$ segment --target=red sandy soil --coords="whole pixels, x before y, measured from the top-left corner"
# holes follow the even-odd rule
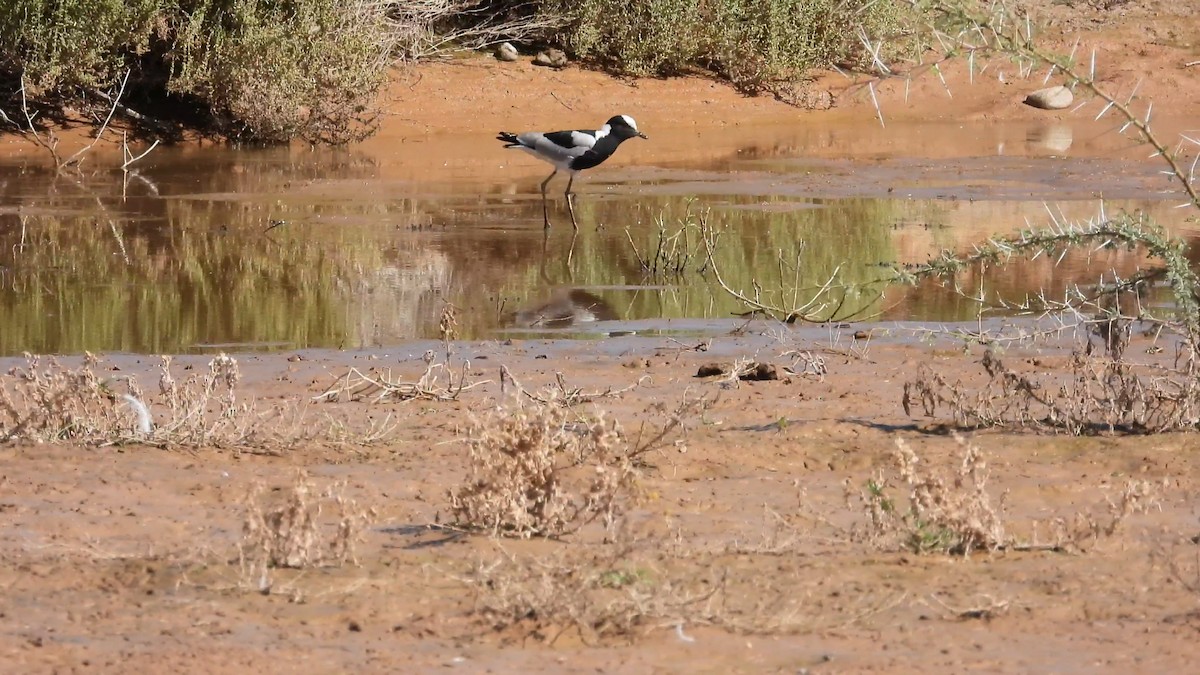
[[[314,404],[301,424],[325,430],[337,417],[351,436],[384,419],[397,426],[377,444],[299,443],[268,454],[217,448],[94,447],[13,443],[0,447],[0,671],[7,672],[741,672],[1188,672],[1200,655],[1200,595],[1194,499],[1200,443],[1193,435],[1069,437],[1010,432],[973,435],[987,457],[992,495],[1006,494],[1005,522],[1022,539],[1032,538],[1033,524],[1089,511],[1102,518],[1128,479],[1147,480],[1159,491],[1155,507],[1079,550],[922,555],[860,541],[849,534],[867,516],[843,498],[843,482],[859,487],[890,462],[897,438],[904,439],[934,466],[953,467],[958,446],[939,425],[903,413],[902,386],[923,363],[955,376],[976,370],[979,351],[890,339],[853,341],[850,328],[827,338],[720,336],[705,353],[665,339],[620,338],[598,343],[495,342],[455,346],[481,384],[451,401]],[[685,585],[724,575],[725,609],[651,616],[626,635],[594,641],[567,625],[545,626],[532,619],[498,630],[476,610],[493,589],[470,584],[474,569],[503,563],[508,555],[542,557],[588,550],[590,533],[558,542],[503,541],[425,526],[449,517],[448,489],[463,482],[469,462],[462,440],[470,420],[500,401],[501,365],[531,391],[556,379],[591,392],[643,385],[595,402],[634,434],[655,405],[673,406],[688,392],[721,396],[711,409],[690,419],[684,442],[652,456],[632,518],[648,535],[634,547],[653,579]],[[390,93],[396,111],[364,152],[405,154],[396,175],[469,179],[496,170],[498,153],[479,153],[480,129],[560,128],[596,123],[617,112],[631,113],[655,140],[637,149],[641,158],[663,162],[711,155],[766,124],[802,125],[819,118],[870,118],[875,108],[835,74],[818,81],[838,96],[835,111],[805,112],[703,79],[622,81],[574,68],[556,72],[477,59],[431,64],[398,76]],[[1098,45],[1103,80],[1126,92],[1143,75],[1140,94],[1166,113],[1195,111],[1200,87],[1200,23],[1193,3],[1130,2],[1105,12],[1048,5],[1054,45]],[[267,485],[266,501],[282,498],[301,468],[321,487],[344,480],[346,495],[377,512],[357,549],[358,565],[273,570],[266,589],[237,564],[245,497],[254,483]],[[390,367],[405,378],[419,374],[424,343],[380,351],[241,356],[245,396],[269,402],[308,400],[350,367]],[[1019,105],[1031,83],[980,78],[971,86],[962,65],[947,68],[953,99],[928,75],[913,82],[906,104],[901,82],[883,85],[883,108],[896,118],[989,119],[1060,116]],[[799,344],[825,359],[824,378],[794,376],[730,387],[694,376],[700,364],[745,356],[785,365],[784,349]],[[1051,348],[1025,347],[1006,356],[1035,370],[1061,367],[1066,357]],[[774,513],[790,522],[788,543],[763,542],[776,523]],[[142,373],[151,359],[122,356],[121,371]],[[320,523],[334,525],[329,503]]]

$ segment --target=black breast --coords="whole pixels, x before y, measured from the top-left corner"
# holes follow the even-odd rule
[[[600,164],[613,154],[619,145],[625,140],[610,134],[598,139],[593,147],[583,154],[572,161],[570,166],[571,170],[582,170],[591,168]]]

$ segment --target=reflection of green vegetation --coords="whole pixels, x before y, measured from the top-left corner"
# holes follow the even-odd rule
[[[353,323],[347,320],[344,287],[353,279],[355,264],[369,263],[372,249],[363,242],[343,241],[332,251],[312,242],[260,238],[256,241],[217,233],[173,229],[165,237],[129,236],[107,226],[97,226],[88,218],[30,218],[23,248],[5,238],[4,245],[11,256],[0,303],[4,316],[17,318],[0,324],[0,353],[121,349],[143,352],[184,351],[198,344],[251,341],[333,345],[356,339]]]
[[[35,216],[0,215],[0,337],[0,354],[118,350],[152,352],[186,351],[198,344],[245,343],[283,343],[289,346],[357,347],[376,343],[383,337],[410,339],[421,334],[418,316],[433,316],[439,307],[431,289],[443,286],[449,269],[445,256],[427,251],[427,242],[397,235],[397,228],[429,221],[416,199],[346,200],[341,181],[370,179],[374,168],[348,154],[277,150],[164,156],[153,179],[164,194],[188,192],[181,197],[146,196],[142,183],[131,182],[126,197],[95,186],[62,185],[32,172],[16,174],[2,186],[5,195]],[[288,222],[268,233],[265,228],[276,217]],[[338,183],[325,188],[320,179],[332,172]],[[292,184],[306,193],[298,197],[290,192]]]
[[[531,263],[504,283],[503,293],[536,301],[538,296],[529,292],[539,287],[578,286],[592,288],[611,302],[621,316],[630,318],[651,317],[673,318],[694,317],[725,318],[748,309],[720,289],[710,275],[693,271],[704,261],[697,259],[684,275],[647,281],[629,244],[630,235],[641,251],[655,248],[659,234],[655,219],[661,213],[669,229],[688,216],[706,208],[683,196],[634,201],[614,200],[590,203],[584,199],[578,207],[582,223],[603,223],[605,227],[582,226],[570,252],[571,235],[557,231],[552,233],[544,265]],[[800,286],[818,286],[837,270],[844,284],[861,284],[881,277],[879,263],[895,259],[889,227],[902,203],[872,199],[844,199],[816,205],[802,204],[783,210],[762,209],[760,198],[745,198],[725,206],[713,207],[709,214],[709,225],[724,229],[713,257],[730,286],[748,290],[756,281],[766,289],[790,288],[797,280]],[[670,287],[661,292],[645,290],[634,292],[607,290],[603,287],[627,287],[666,281]],[[845,309],[869,309],[874,295],[867,293],[847,301]],[[780,258],[798,264],[798,276],[786,270],[787,279],[781,279]],[[787,206],[786,200],[767,199],[776,206]]]
[[[158,187],[152,195],[135,180],[122,198],[74,185],[16,171],[0,188],[0,195],[27,215],[0,215],[0,354],[121,350],[147,352],[187,351],[199,344],[270,343],[311,347],[362,347],[435,337],[443,299],[457,305],[462,339],[487,339],[516,310],[538,307],[556,291],[583,286],[606,301],[621,319],[726,319],[747,309],[703,272],[705,249],[696,237],[688,245],[694,256],[682,274],[646,278],[629,243],[645,253],[657,244],[660,217],[669,233],[685,218],[707,211],[710,225],[723,232],[713,254],[729,286],[748,293],[756,282],[779,304],[778,288],[817,287],[837,269],[840,283],[849,287],[889,275],[879,262],[922,262],[935,246],[961,247],[962,234],[1010,217],[997,206],[978,211],[969,205],[882,199],[801,200],[777,196],[686,197],[645,194],[634,199],[586,193],[576,201],[581,227],[574,239],[560,198],[553,208],[554,229],[543,239],[540,202],[501,192],[471,199],[388,196],[373,179],[375,168],[346,154],[277,151],[164,155],[151,177]],[[960,320],[975,318],[976,306],[929,281],[919,288],[894,287],[881,302],[869,290],[850,298],[840,313],[885,311],[885,319]],[[1087,273],[1069,257],[1061,266],[1046,257],[1011,265],[1005,275],[989,275],[987,290],[1011,300],[1040,287],[1054,294]],[[1128,259],[1103,261],[1122,271],[1137,268],[1137,254],[1115,253]],[[780,258],[797,264],[798,276],[781,279]],[[976,288],[977,276],[970,269],[957,276],[965,288]],[[929,222],[947,222],[947,230],[924,228]],[[267,233],[273,218],[288,221]]]

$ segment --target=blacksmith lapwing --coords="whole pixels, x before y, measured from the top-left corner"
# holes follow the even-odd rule
[[[633,118],[626,115],[619,115],[613,117],[597,130],[570,130],[550,132],[526,132],[518,134],[500,132],[497,139],[505,143],[507,148],[518,148],[554,165],[555,169],[541,184],[545,229],[550,227],[546,194],[547,185],[560,169],[568,171],[570,175],[565,194],[574,229],[578,227],[573,207],[571,187],[576,173],[599,165],[614,153],[619,145],[626,140],[636,137],[647,139],[646,135],[639,131]]]

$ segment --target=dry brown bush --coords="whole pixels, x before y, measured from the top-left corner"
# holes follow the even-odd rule
[[[117,394],[95,372],[100,359],[86,352],[82,365],[73,369],[63,368],[55,359],[26,354],[26,367],[11,369],[0,384],[0,442],[21,439],[37,442],[72,440],[90,441],[120,433],[132,433],[134,426],[132,416],[120,409]]]
[[[1200,379],[1195,358],[1186,358],[1180,366],[1129,363],[1116,351],[1108,347],[1102,356],[1088,350],[1073,353],[1067,373],[1048,372],[1037,375],[1022,373],[1007,366],[991,349],[979,361],[988,379],[979,386],[953,381],[922,365],[916,378],[905,383],[902,403],[907,415],[917,408],[930,418],[941,408],[948,409],[957,425],[1062,430],[1074,435],[1119,431],[1142,433],[1194,430],[1200,421]]]
[[[643,456],[660,448],[692,418],[697,418],[711,401],[703,397],[686,397],[674,410],[666,411],[659,425],[631,439],[616,421],[608,418],[602,410],[586,416],[558,403],[558,394],[553,389],[536,399],[515,399],[480,418],[473,419],[467,437],[470,464],[466,483],[449,491],[451,511],[458,527],[499,535],[519,537],[568,535],[599,519],[610,532],[636,499]]]
[[[290,489],[272,504],[263,505],[264,484],[256,483],[244,501],[245,515],[239,547],[239,562],[244,580],[255,583],[260,590],[269,589],[269,568],[302,568],[326,566],[340,566],[348,562],[357,564],[355,550],[364,530],[375,518],[375,509],[363,509],[353,500],[345,497],[345,483],[332,483],[320,492],[306,474],[299,473]],[[338,507],[336,522],[322,522],[323,507],[330,502]]]
[[[158,396],[144,394],[134,376],[102,377],[103,360],[87,352],[79,366],[72,368],[61,365],[57,359],[26,354],[26,366],[13,368],[0,379],[0,442],[19,441],[39,443],[66,442],[102,445],[137,443],[161,446],[226,447],[258,452],[277,452],[303,441],[327,441],[333,443],[370,443],[387,436],[392,429],[385,425],[351,432],[330,417],[324,425],[305,420],[306,406],[297,400],[270,405],[240,400],[236,391],[241,377],[236,359],[222,353],[211,359],[207,368],[179,380],[171,356],[160,357]]]
[[[614,638],[630,638],[651,629],[694,622],[710,623],[724,585],[716,570],[709,568],[690,575],[672,575],[652,556],[640,551],[634,539],[624,534],[612,542],[593,546],[576,543],[547,555],[516,555],[502,549],[498,557],[477,562],[467,581],[474,590],[474,614],[493,630],[517,630],[552,643],[566,631],[575,630],[586,644]]]
[[[1168,580],[1194,596],[1200,602],[1200,550],[1197,546],[1200,542],[1200,536],[1193,536],[1176,542],[1164,543],[1152,553],[1152,561],[1164,569]]]
[[[896,474],[880,469],[862,490],[855,490],[846,482],[848,501],[857,499],[867,516],[867,523],[852,534],[885,549],[903,548],[918,553],[939,553],[969,555],[972,551],[1033,550],[1083,552],[1103,538],[1114,537],[1130,516],[1146,512],[1158,506],[1159,485],[1147,480],[1128,480],[1115,499],[1106,496],[1098,507],[1034,523],[1029,540],[1021,540],[1008,533],[1004,517],[1004,496],[994,499],[988,489],[989,474],[986,461],[978,446],[955,433],[954,438],[960,449],[958,466],[948,469],[918,468],[929,459],[920,457],[904,439],[897,439],[893,456]],[[907,505],[899,504],[889,493],[899,480],[907,489]],[[1042,540],[1042,525],[1048,525],[1050,537],[1046,542]]]
[[[1121,487],[1115,498],[1105,495],[1097,506],[1065,516],[1054,517],[1045,522],[1035,522],[1031,539],[1028,543],[1012,546],[1016,549],[1031,550],[1050,550],[1080,553],[1089,550],[1102,540],[1116,536],[1131,516],[1147,513],[1155,509],[1161,509],[1160,496],[1166,485],[1146,480],[1128,480]],[[1049,527],[1049,539],[1045,542],[1041,541],[1043,524]]]
[[[552,642],[565,632],[576,631],[585,643],[635,639],[650,631],[674,628],[679,641],[693,642],[684,629],[690,626],[711,626],[737,634],[782,635],[844,627],[887,611],[906,600],[908,591],[863,594],[862,598],[838,599],[830,603],[813,602],[825,580],[813,574],[813,561],[802,556],[782,557],[699,549],[679,530],[674,536],[645,532],[635,537],[623,526],[610,541],[600,544],[568,543],[548,553],[536,546],[544,542],[517,542],[512,548],[536,548],[516,553],[501,547],[498,555],[478,560],[465,580],[474,594],[473,617],[489,629]]]
[[[868,523],[863,533],[867,539],[885,547],[899,545],[919,553],[930,552],[953,553],[967,555],[976,550],[996,550],[1010,543],[1001,517],[1002,503],[995,504],[987,490],[988,473],[986,464],[978,447],[955,433],[954,437],[961,451],[959,467],[952,471],[922,470],[918,468],[921,460],[905,440],[896,438],[893,454],[898,476],[908,490],[908,507],[905,511],[887,494],[893,479],[882,469],[858,496],[868,516]]]

